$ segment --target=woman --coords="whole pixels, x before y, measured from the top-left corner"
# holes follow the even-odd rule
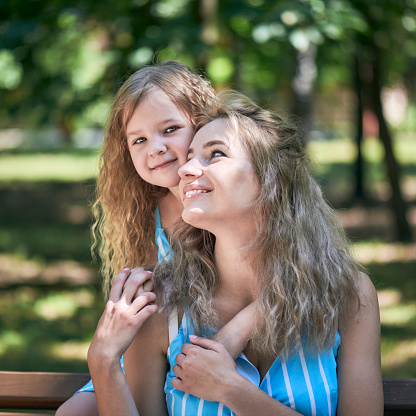
[[[222,97],[199,118],[198,130],[188,152],[188,161],[179,171],[181,178],[180,191],[184,204],[183,218],[186,223],[177,231],[172,248],[175,254],[169,263],[157,266],[154,272],[158,302],[172,318],[177,310],[184,318],[175,338],[173,317],[168,324],[165,314],[157,314],[156,295],[147,293],[135,298],[136,286],[127,280],[128,271],[121,273],[115,280],[110,298],[90,347],[88,360],[96,391],[100,414],[181,415],[202,414],[275,415],[381,415],[383,410],[379,341],[380,326],[376,292],[370,281],[350,255],[348,241],[335,215],[325,202],[318,186],[308,172],[305,154],[297,131],[275,115],[258,107],[240,94]],[[204,338],[222,327],[253,301],[257,304],[257,327],[242,355],[235,362],[220,343]],[[125,351],[126,375],[120,369],[119,358]]]

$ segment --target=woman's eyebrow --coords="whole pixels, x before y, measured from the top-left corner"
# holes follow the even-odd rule
[[[230,147],[224,141],[220,140],[213,140],[208,142],[203,145],[203,149],[205,149],[213,146],[222,145],[228,147]]]
[[[213,140],[206,143],[202,146],[204,150],[205,149],[214,146],[222,145],[228,148],[229,147],[227,143],[221,140]],[[194,149],[190,147],[187,153],[188,156],[193,153],[194,153]]]

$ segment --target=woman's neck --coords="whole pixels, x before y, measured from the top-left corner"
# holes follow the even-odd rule
[[[170,188],[168,193],[160,199],[158,204],[159,208],[160,215],[162,227],[164,229],[165,233],[169,234],[174,224],[181,216],[183,209],[183,204],[180,198],[178,186],[173,188]]]
[[[252,271],[251,259],[245,246],[251,241],[242,237],[241,233],[237,232],[232,236],[224,237],[226,236],[216,237],[216,241],[214,253],[214,257],[219,279],[219,285],[214,295],[214,303],[217,308],[232,316],[249,304],[257,297],[259,277]],[[228,320],[226,315],[223,319]]]

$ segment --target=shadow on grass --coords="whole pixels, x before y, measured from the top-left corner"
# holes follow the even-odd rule
[[[416,301],[416,259],[415,261],[401,262],[392,262],[384,264],[377,263],[373,263],[366,265],[372,279],[378,291],[391,288],[397,289],[400,293],[403,301]]]
[[[99,288],[91,285],[75,286],[71,287],[60,285],[55,286],[40,285],[36,286],[16,286],[7,290],[3,289],[0,295],[0,366],[1,370],[20,371],[87,371],[85,347],[91,340],[97,323],[104,307],[104,303]],[[65,344],[76,346],[65,353]],[[64,353],[56,354],[55,346]]]

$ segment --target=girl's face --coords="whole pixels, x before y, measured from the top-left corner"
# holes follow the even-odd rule
[[[186,161],[186,155],[195,131],[188,119],[172,102],[162,90],[153,90],[137,106],[126,128],[128,148],[135,168],[140,177],[147,182],[162,187],[169,188],[176,187],[180,179],[177,171]]]
[[[251,160],[247,151],[235,131],[230,127],[225,119],[216,119],[199,130],[192,141],[188,154],[188,162],[178,170],[181,177],[180,188],[180,194],[183,199],[184,209],[182,216],[184,221],[194,226],[208,230],[216,234],[216,228],[245,226],[249,223],[254,224],[254,214],[253,205],[259,195],[260,187],[258,179],[254,172]]]

